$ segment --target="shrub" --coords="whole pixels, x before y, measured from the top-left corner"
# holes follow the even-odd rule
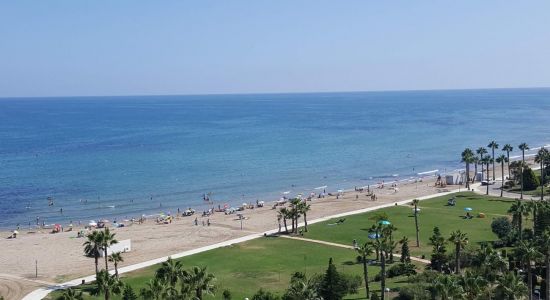
[[[492,232],[496,234],[501,240],[508,236],[512,230],[512,225],[510,221],[507,217],[499,217],[495,219],[494,219],[491,224]]]
[[[263,290],[261,287],[260,290],[257,291],[256,294],[253,295],[252,300],[279,300],[280,298],[280,297],[274,294],[269,291]]]
[[[231,292],[227,289],[225,289],[222,294],[222,299],[225,300],[230,300],[232,299]]]
[[[523,175],[524,185],[523,183],[524,190],[532,190],[536,189],[539,185],[540,184],[538,179],[534,172],[531,168],[527,168],[523,170]]]
[[[378,300],[380,299],[377,293],[376,292],[372,292],[371,295],[370,299],[373,300]]]
[[[343,274],[343,278],[345,281],[347,289],[347,294],[354,294],[358,293],[359,288],[362,284],[362,277],[361,277],[357,275]]]
[[[416,274],[415,267],[413,264],[404,263],[400,263],[400,264],[393,265],[393,266],[389,268],[387,276],[389,278],[405,275],[406,276],[408,276]]]

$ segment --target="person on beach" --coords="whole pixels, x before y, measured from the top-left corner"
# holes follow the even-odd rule
[[[198,221],[197,216],[194,221],[195,226],[198,226]]]
[[[209,217],[207,220],[207,226],[210,226],[211,223],[210,222]]]

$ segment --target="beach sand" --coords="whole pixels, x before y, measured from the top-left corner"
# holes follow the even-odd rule
[[[54,234],[47,232],[26,233],[22,231],[16,239],[0,239],[0,248],[2,252],[0,259],[0,293],[7,299],[18,299],[39,286],[44,286],[50,283],[58,283],[93,274],[94,270],[94,260],[83,255],[84,238],[76,238],[78,228],[73,231]],[[278,228],[277,215],[278,209],[271,209],[275,201],[266,203],[264,208],[248,209],[242,212],[246,218],[243,222],[243,230],[236,214],[215,213],[209,217],[212,226],[202,226],[202,221],[208,218],[196,214],[192,216],[176,218],[171,224],[157,225],[154,220],[149,220],[142,224],[134,224],[126,227],[113,229],[118,240],[132,239],[132,251],[123,254],[124,262],[120,263],[120,267],[130,265],[180,252],[197,248],[255,233],[259,233]],[[377,195],[377,200],[373,201],[363,192],[347,191],[337,199],[334,195],[319,199],[315,198],[309,202],[311,210],[308,214],[308,220],[324,217],[402,200],[445,192],[458,188],[458,186],[434,187],[435,178],[431,177],[417,183],[413,182],[400,183],[398,192],[394,191],[387,182],[383,190],[371,186],[371,190]],[[38,267],[38,277],[35,278],[35,262]],[[193,224],[196,216],[198,217],[198,227]],[[2,236],[9,236],[9,232],[2,232]],[[100,267],[105,263],[100,259]]]

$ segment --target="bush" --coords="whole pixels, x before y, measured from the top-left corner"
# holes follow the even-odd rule
[[[538,179],[534,172],[531,168],[527,168],[523,170],[523,175],[524,185],[523,183],[524,190],[535,190],[540,184]]]
[[[431,294],[423,285],[414,284],[412,285],[404,286],[399,289],[399,296],[393,299],[404,300],[428,299],[432,299]]]
[[[252,300],[279,300],[280,298],[280,297],[274,294],[269,291],[263,290],[261,287],[252,298]]]
[[[498,238],[502,240],[509,235],[512,230],[512,225],[510,221],[507,217],[498,217],[492,221],[491,226],[492,232],[496,234]]]
[[[378,300],[380,299],[377,293],[376,292],[372,292],[371,295],[370,299],[373,300]]]
[[[225,289],[222,294],[222,299],[225,300],[230,300],[232,299],[231,292],[227,289]]]
[[[357,275],[343,274],[343,277],[346,283],[347,290],[347,294],[354,294],[358,293],[359,288],[362,284],[362,277],[361,277]]]
[[[388,278],[390,278],[405,275],[403,276],[408,276],[416,274],[415,267],[413,264],[410,264],[400,263],[389,268],[387,275]]]

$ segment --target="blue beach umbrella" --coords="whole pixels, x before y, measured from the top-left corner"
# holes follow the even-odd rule
[[[469,207],[464,208],[465,211],[472,211],[473,209]]]
[[[371,239],[376,239],[381,237],[381,235],[376,233],[372,233],[368,235],[368,238]]]
[[[389,221],[385,220],[381,220],[379,223],[379,224],[384,225],[390,225],[391,223]]]

